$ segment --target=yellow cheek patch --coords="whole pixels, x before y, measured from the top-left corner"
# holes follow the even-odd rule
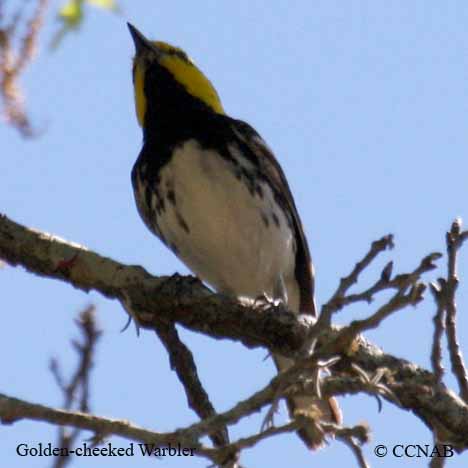
[[[211,83],[201,71],[192,63],[176,55],[164,55],[160,60],[160,64],[170,71],[176,80],[185,87],[188,92],[202,101],[217,113],[224,114],[224,110],[219,97],[216,91]]]
[[[134,90],[135,106],[137,118],[139,125],[143,128],[147,104],[146,97],[144,91],[144,85],[145,71],[141,64],[136,63],[134,71]]]

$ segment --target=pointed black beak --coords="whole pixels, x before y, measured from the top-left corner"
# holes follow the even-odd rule
[[[130,23],[127,23],[130,33],[133,39],[137,55],[138,54],[149,49],[154,49],[152,45],[141,32]]]

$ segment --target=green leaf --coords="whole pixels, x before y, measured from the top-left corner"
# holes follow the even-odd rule
[[[83,18],[83,0],[70,0],[62,7],[60,9],[58,14],[61,21],[67,26],[71,28],[75,27],[79,25]]]
[[[56,49],[66,35],[66,34],[73,30],[76,30],[80,26],[84,19],[85,10],[84,5],[89,5],[93,7],[98,8],[114,13],[120,13],[121,11],[119,6],[116,0],[69,0],[58,10],[58,18],[61,24],[60,28],[56,33],[51,43],[51,48]]]
[[[119,8],[116,1],[114,0],[87,0],[88,3],[92,5],[106,10],[113,11],[117,11]]]

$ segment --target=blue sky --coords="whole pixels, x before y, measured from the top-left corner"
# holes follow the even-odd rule
[[[150,2],[122,1],[122,17],[91,10],[79,34],[69,34],[54,54],[46,49],[58,25],[53,20],[59,3],[53,1],[42,36],[40,54],[23,78],[28,108],[41,136],[26,142],[5,125],[0,127],[0,210],[20,223],[60,235],[127,264],[140,264],[154,274],[188,273],[185,267],[148,232],[135,211],[129,173],[141,147],[141,133],[135,120],[130,71],[133,45],[124,22],[129,20],[148,36],[173,43],[185,49],[217,87],[227,112],[252,124],[274,150],[288,178],[303,221],[317,271],[317,302],[323,304],[334,290],[340,277],[348,272],[374,239],[392,231],[397,247],[363,278],[362,288],[370,283],[389,258],[395,260],[395,272],[408,271],[428,252],[444,250],[444,235],[456,215],[468,220],[468,135],[467,128],[468,102],[468,3],[460,1],[448,2],[296,1],[286,2],[246,1]],[[3,321],[0,333],[1,371],[0,392],[58,407],[63,400],[48,371],[49,358],[56,356],[67,370],[76,362],[69,340],[77,334],[72,318],[87,304],[95,303],[103,333],[97,355],[91,403],[95,414],[126,419],[159,431],[171,430],[197,420],[186,404],[183,392],[156,337],[145,330],[138,339],[133,329],[119,333],[127,318],[119,304],[92,293],[87,295],[61,283],[32,276],[20,268],[0,269]],[[224,410],[264,385],[273,374],[273,363],[264,360],[265,350],[246,350],[239,344],[213,340],[181,329],[181,335],[194,351],[202,378],[217,409]],[[392,467],[401,460],[373,456],[375,444],[432,444],[430,432],[413,416],[385,403],[380,415],[372,397],[342,398],[346,424],[369,421],[374,438],[364,451],[372,466]],[[428,368],[434,306],[429,296],[423,306],[399,312],[366,336],[389,352]],[[353,466],[352,454],[338,442],[312,456],[293,435],[273,439],[244,454],[245,466]],[[17,457],[15,447],[20,443],[54,442],[56,431],[43,424],[21,422],[0,428],[0,457],[6,466],[45,467],[50,460]],[[460,258],[459,329],[463,350],[468,354],[468,288],[467,247]],[[72,466],[129,466],[128,458],[95,460],[75,459]],[[372,312],[374,306],[344,310],[337,318],[338,324]],[[159,466],[206,466],[206,460],[163,459]],[[254,416],[232,433],[238,435],[260,428],[261,419]],[[425,459],[404,459],[405,466],[428,466]],[[466,454],[447,463],[451,467],[467,466]],[[140,457],[129,461],[145,467],[155,462]],[[427,276],[432,280],[443,274],[442,269]],[[277,422],[285,419],[284,408]],[[457,391],[453,378],[447,381]]]

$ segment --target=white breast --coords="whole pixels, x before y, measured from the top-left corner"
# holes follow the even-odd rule
[[[176,150],[170,162],[161,169],[160,191],[165,200],[164,211],[158,217],[158,227],[166,240],[180,258],[193,272],[220,292],[254,298],[264,293],[271,297],[278,297],[278,285],[291,283],[294,274],[295,240],[284,212],[275,202],[271,189],[263,182],[258,183],[262,189],[252,194],[241,173],[242,167],[246,173],[253,168],[249,160],[244,160],[241,167],[236,167],[229,161],[219,157],[214,151],[202,149],[194,140],[190,140]],[[234,155],[238,148],[232,147],[231,151]],[[167,197],[170,192],[175,196]]]

